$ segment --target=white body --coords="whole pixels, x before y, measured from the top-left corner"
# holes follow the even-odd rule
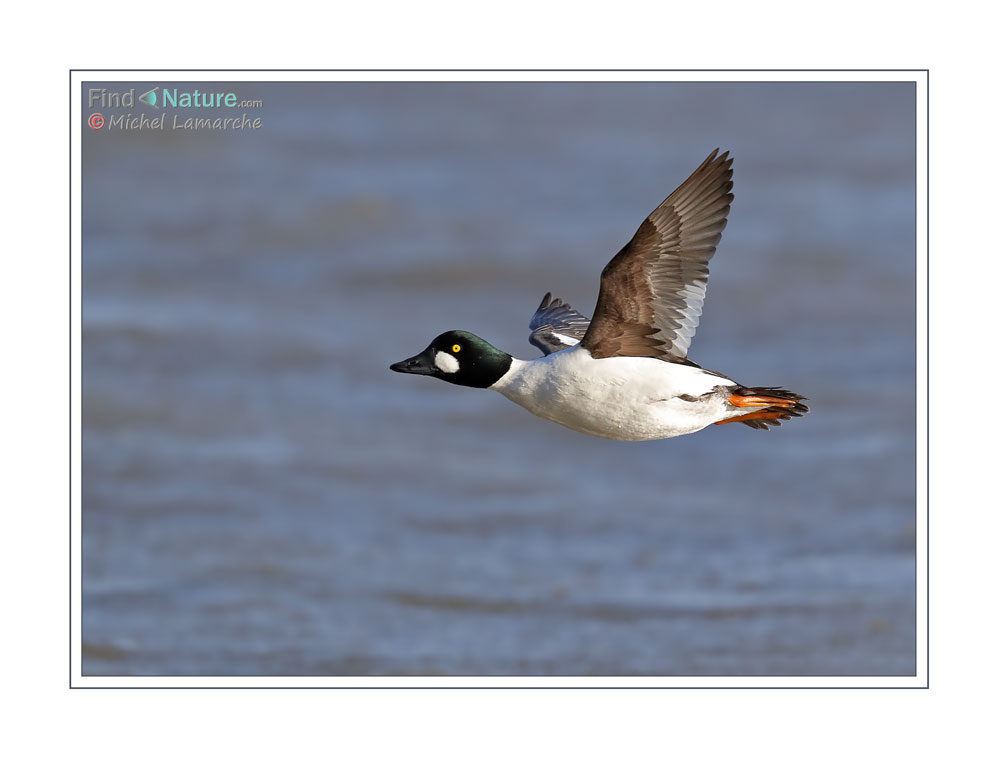
[[[594,359],[586,349],[578,345],[531,361],[514,360],[509,371],[490,387],[535,414],[580,432],[616,440],[645,441],[693,433],[713,423],[747,413],[750,409],[738,409],[727,402],[729,393],[719,388],[736,387],[738,383],[695,367],[650,358],[622,357]]]

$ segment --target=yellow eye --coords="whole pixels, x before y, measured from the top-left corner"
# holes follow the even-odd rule
[[[456,344],[452,345],[452,352],[457,353],[461,350],[461,346],[459,344]]]

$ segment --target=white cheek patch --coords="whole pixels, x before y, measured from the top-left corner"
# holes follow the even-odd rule
[[[459,369],[459,362],[454,356],[441,351],[436,351],[434,362],[438,369],[445,373],[456,373]]]

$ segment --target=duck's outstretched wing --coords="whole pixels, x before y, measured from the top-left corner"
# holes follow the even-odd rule
[[[655,357],[668,361],[685,362],[688,349],[701,315],[708,275],[708,262],[714,253],[726,223],[732,199],[732,160],[727,152],[719,155],[717,148],[642,224],[632,239],[604,268],[593,319],[581,343],[596,359],[621,356]]]
[[[552,298],[550,291],[543,298],[529,325],[531,330],[529,341],[547,355],[572,346],[578,343],[586,333],[590,323],[588,319],[559,298]]]

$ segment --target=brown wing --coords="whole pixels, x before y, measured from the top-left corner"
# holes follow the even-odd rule
[[[596,358],[619,356],[654,357],[669,361],[684,361],[699,320],[705,295],[709,261],[721,237],[732,200],[732,160],[727,152],[719,155],[717,148],[641,225],[633,238],[604,268],[594,316],[581,344]]]

